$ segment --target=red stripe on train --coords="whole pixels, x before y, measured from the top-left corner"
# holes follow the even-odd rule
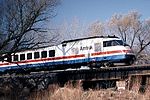
[[[131,51],[129,50],[114,50],[116,51],[111,51],[101,52],[93,53],[90,55],[95,56],[100,55],[109,54],[122,53],[129,53]]]
[[[44,61],[57,60],[65,59],[76,58],[85,57],[85,55],[83,54],[79,54],[81,55],[76,55],[66,56],[58,57],[44,58],[31,60],[28,60],[16,62],[12,62],[13,65],[14,64],[21,64],[26,63],[37,62]],[[0,66],[8,65],[12,64],[10,63],[4,63],[0,64]]]
[[[37,62],[44,61],[57,60],[65,59],[76,58],[85,57],[85,54],[81,54],[79,55],[65,56],[60,57],[56,57],[44,58],[32,60],[28,60],[16,62],[11,62],[15,64],[21,64],[26,63]],[[92,53],[91,56],[101,55],[108,54],[122,53],[128,53],[131,51],[129,50],[114,50],[116,51],[112,51],[102,52]],[[2,63],[1,65],[0,63],[0,66],[9,65],[12,63]]]

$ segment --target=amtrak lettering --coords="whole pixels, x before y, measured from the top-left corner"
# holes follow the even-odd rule
[[[92,46],[82,46],[81,45],[80,50],[91,50],[92,48]]]

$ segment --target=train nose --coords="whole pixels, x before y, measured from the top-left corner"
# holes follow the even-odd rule
[[[123,53],[130,54],[134,54],[132,50],[128,49],[126,50],[122,50]]]
[[[126,60],[127,58],[126,63],[127,65],[131,65],[134,64],[135,60],[136,62],[136,59],[135,55],[126,55]]]

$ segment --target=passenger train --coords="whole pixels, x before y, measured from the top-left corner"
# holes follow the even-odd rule
[[[41,48],[32,50],[28,50],[11,54],[11,57],[10,62],[2,61],[0,61],[0,71],[2,72],[6,71],[22,69],[29,70],[45,69],[48,70],[60,69],[75,68],[79,68],[82,66],[88,66],[92,68],[95,67],[106,67],[115,66],[121,64],[126,65],[130,65],[134,63],[135,59],[135,55],[127,44],[117,37],[115,36],[95,36],[93,37],[83,38],[65,41],[64,40],[61,44],[54,46]]]

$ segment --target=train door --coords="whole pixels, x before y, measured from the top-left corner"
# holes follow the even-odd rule
[[[90,67],[92,67],[92,63],[94,59],[90,58],[92,57],[91,54],[93,53],[94,49],[94,40],[92,39],[88,39],[90,40],[85,40],[84,45],[85,45],[83,49],[85,52],[84,51],[85,56],[85,60],[86,64]]]
[[[84,54],[85,56],[84,60],[83,58],[81,62],[83,66],[83,63],[85,66],[88,61],[89,63],[90,58],[89,60],[90,56],[90,52],[91,46],[90,47],[91,44],[89,40],[86,39],[84,40],[79,41],[80,54]]]
[[[100,56],[102,55],[99,55],[102,50],[101,43],[100,42],[96,42],[95,44],[94,42],[94,52],[97,53],[96,58],[95,56],[95,61],[98,62],[100,61]]]
[[[101,52],[102,50],[101,43],[99,42],[95,43],[94,44],[94,52]]]
[[[102,51],[102,47],[101,42],[99,39],[94,39],[96,40],[92,42],[94,43],[91,44],[93,44],[93,48],[91,52],[92,56],[90,58],[90,67],[99,67],[100,66],[101,54],[100,52]]]

